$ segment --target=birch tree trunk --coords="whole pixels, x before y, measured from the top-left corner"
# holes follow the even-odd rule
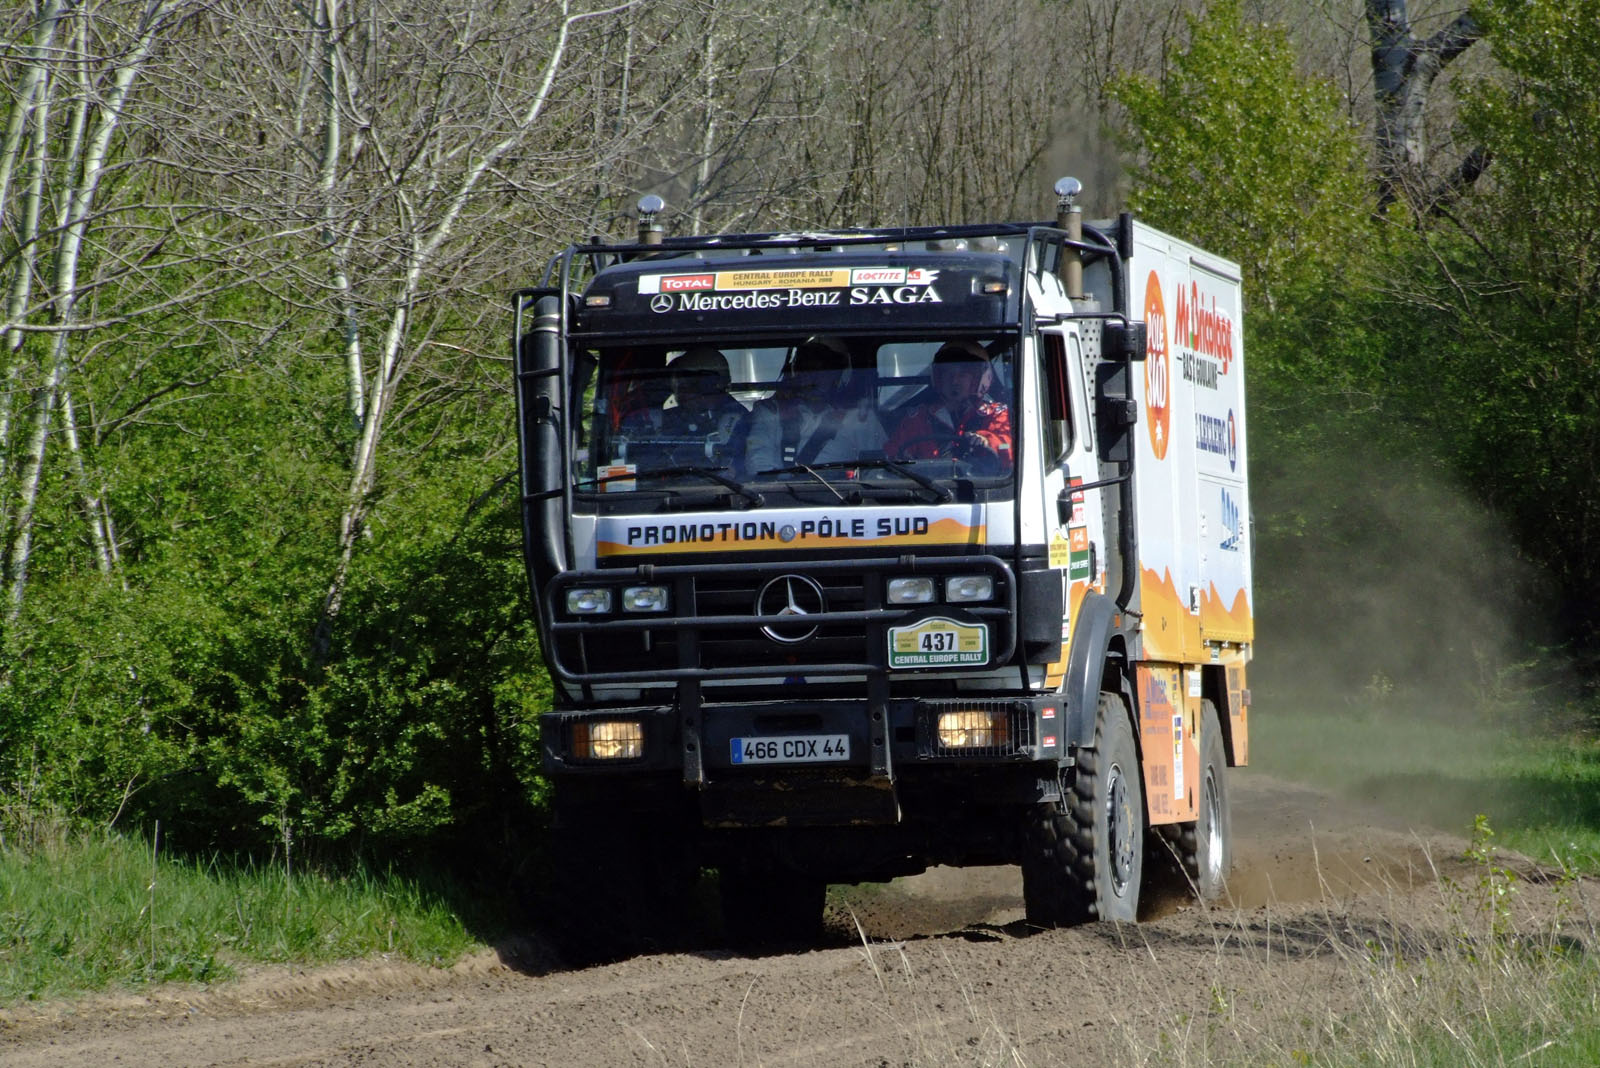
[[[1434,199],[1476,179],[1488,162],[1480,153],[1472,153],[1452,177],[1439,184],[1429,179],[1426,168],[1428,153],[1424,122],[1429,93],[1440,72],[1481,37],[1482,30],[1470,12],[1464,12],[1424,41],[1413,34],[1406,0],[1366,0],[1366,14],[1370,39],[1376,110],[1375,137],[1380,208],[1402,198],[1419,209],[1427,209]]]
[[[38,227],[50,158],[48,136],[50,122],[53,62],[48,54],[64,8],[60,0],[48,0],[41,6],[27,67],[8,126],[0,163],[0,217],[15,249],[6,307],[6,322],[18,323],[26,312],[38,259],[39,232]],[[23,332],[7,330],[0,348],[0,548],[9,543],[10,513],[5,492],[14,399],[23,379]],[[28,140],[26,185],[22,191],[20,208],[14,208],[10,190],[14,165],[24,139]],[[81,109],[75,116],[68,152],[75,152],[82,132]]]
[[[709,186],[713,155],[717,145],[717,125],[720,102],[718,98],[717,27],[720,0],[712,0],[703,32],[702,93],[703,127],[694,182],[690,198],[692,206],[690,232],[695,235],[701,234],[704,207],[703,199]]]
[[[104,174],[110,143],[123,117],[130,91],[180,0],[149,0],[138,22],[135,39],[124,53],[107,61],[114,65],[108,91],[98,106],[80,157],[66,160],[75,173],[57,236],[53,290],[47,311],[55,330],[48,335],[47,378],[35,392],[21,475],[11,546],[6,565],[6,622],[14,623],[23,606],[31,554],[34,522],[52,421],[69,375],[71,342],[78,301],[78,270],[97,195]],[[96,499],[88,517],[102,570],[109,570],[110,562],[100,504]]]
[[[11,199],[9,192],[16,161],[34,109],[44,96],[50,68],[50,51],[55,32],[65,6],[62,0],[42,0],[37,4],[32,44],[25,54],[23,75],[0,148],[0,228],[9,230],[11,226]]]
[[[365,378],[365,405],[360,414],[360,435],[351,455],[351,471],[338,528],[337,554],[312,646],[319,661],[329,653],[333,622],[340,613],[356,547],[370,513],[388,417],[394,407],[413,355],[409,347],[413,313],[426,279],[437,266],[441,249],[454,238],[460,220],[506,157],[528,141],[549,106],[556,81],[566,63],[572,34],[579,23],[620,13],[633,6],[635,0],[574,14],[571,0],[560,0],[558,20],[537,86],[519,109],[506,115],[508,101],[491,102],[504,116],[498,137],[466,154],[463,168],[453,147],[435,155],[430,144],[421,151],[402,140],[391,143],[391,133],[370,110],[353,116],[364,130],[385,177],[391,182],[405,243],[401,277],[387,301],[391,309],[382,337],[377,364]],[[484,133],[494,128],[493,114],[480,117]],[[410,191],[413,180],[421,187],[415,195]],[[347,89],[346,101],[358,97]],[[429,130],[429,141],[438,131]]]

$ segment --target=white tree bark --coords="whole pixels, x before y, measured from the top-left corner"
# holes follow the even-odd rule
[[[717,144],[717,127],[720,104],[718,97],[717,30],[719,0],[712,0],[702,35],[702,50],[703,54],[701,78],[703,125],[694,184],[690,196],[692,207],[690,232],[695,235],[701,234],[704,210],[704,197],[710,182],[712,163]]]
[[[70,344],[78,297],[78,268],[95,201],[104,174],[109,146],[120,124],[132,85],[151,55],[170,14],[177,8],[181,0],[149,0],[137,25],[135,38],[128,50],[110,61],[115,64],[108,91],[95,110],[93,124],[82,146],[81,160],[72,160],[77,178],[71,185],[62,226],[58,230],[52,298],[48,310],[56,331],[49,336],[48,375],[36,392],[23,464],[10,553],[7,560],[6,622],[14,622],[23,606],[31,555],[34,520],[52,420],[70,371]],[[97,500],[90,519],[97,547],[106,540]],[[102,552],[99,558],[104,562],[110,558]]]
[[[23,60],[23,74],[12,109],[4,139],[0,144],[0,229],[9,229],[11,221],[11,199],[9,191],[16,162],[34,109],[42,98],[42,90],[51,67],[50,50],[56,29],[65,7],[63,0],[42,0],[36,8],[33,41]]]
[[[1426,173],[1427,155],[1424,120],[1429,91],[1444,68],[1480,38],[1483,31],[1469,11],[1463,13],[1425,40],[1419,40],[1412,31],[1406,0],[1366,0],[1366,14],[1370,37],[1376,111],[1375,136],[1380,207],[1402,197],[1421,209],[1435,196],[1428,187],[1437,185]],[[1470,176],[1473,181],[1482,170],[1480,165]]]
[[[330,280],[341,316],[346,370],[346,408],[352,424],[359,431],[367,413],[359,318],[355,309],[347,260],[361,220],[347,217],[338,209],[339,173],[344,148],[340,73],[344,62],[340,42],[340,0],[320,0],[313,24],[317,39],[323,110],[323,142],[319,170],[318,191],[323,204],[322,239],[332,258]],[[342,223],[348,230],[342,236],[338,230]],[[359,155],[359,146],[350,154]]]
[[[392,309],[382,338],[377,365],[366,379],[366,402],[339,525],[337,555],[314,645],[319,656],[326,655],[332,622],[341,610],[355,548],[370,512],[387,417],[396,400],[409,365],[408,346],[413,310],[442,247],[453,238],[458,221],[479,195],[485,179],[537,129],[564,66],[573,29],[582,22],[618,14],[634,6],[635,0],[592,11],[573,13],[570,0],[560,0],[559,19],[538,84],[530,98],[513,113],[504,101],[491,102],[504,124],[501,136],[466,156],[466,166],[451,184],[461,153],[454,146],[424,143],[422,152],[404,142],[389,143],[376,115],[358,113],[358,120],[367,131],[371,149],[394,188],[399,220],[405,235],[403,272],[387,301]],[[430,213],[422,198],[448,190]],[[408,191],[407,178],[419,182],[419,196]],[[490,129],[497,116],[492,113],[480,119]]]
[[[17,215],[14,228],[17,244],[7,305],[7,322],[21,321],[27,307],[38,257],[39,224],[46,174],[49,168],[48,131],[50,116],[49,83],[43,83],[44,96],[35,110],[28,157],[28,175],[21,208]],[[0,435],[0,487],[4,486],[11,433],[13,400],[22,382],[24,361],[23,344],[26,334],[17,330],[8,330],[0,350]],[[5,545],[10,522],[3,492],[0,492],[0,546]]]

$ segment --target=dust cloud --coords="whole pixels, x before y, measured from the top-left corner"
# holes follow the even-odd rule
[[[1547,651],[1554,638],[1541,630],[1550,591],[1490,512],[1445,478],[1442,466],[1422,452],[1398,455],[1375,444],[1377,437],[1349,434],[1316,449],[1286,449],[1257,460],[1252,475],[1256,534],[1256,641],[1252,677],[1252,765],[1274,776],[1329,789],[1438,829],[1466,834],[1478,813],[1490,813],[1513,801],[1495,776],[1505,740],[1547,728],[1555,658]]]

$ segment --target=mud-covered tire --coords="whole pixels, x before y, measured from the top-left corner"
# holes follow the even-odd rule
[[[821,938],[826,885],[820,880],[781,868],[751,863],[726,865],[718,872],[724,931],[727,941],[736,948],[747,950],[809,946],[817,944]]]
[[[688,842],[676,827],[577,822],[553,831],[551,892],[538,920],[569,965],[586,966],[679,947],[688,935],[697,868]]]
[[[1141,770],[1128,713],[1120,697],[1102,692],[1098,705],[1094,748],[1078,750],[1075,765],[1062,776],[1062,801],[1029,805],[1024,830],[1023,880],[1026,915],[1031,924],[1042,927],[1066,926],[1099,919],[1132,922],[1137,918],[1144,859],[1144,811]]]
[[[1218,712],[1210,698],[1203,702],[1200,729],[1197,819],[1159,827],[1157,835],[1151,835],[1151,859],[1163,887],[1174,894],[1192,894],[1207,902],[1223,898],[1232,864],[1231,810],[1228,789],[1226,751]]]

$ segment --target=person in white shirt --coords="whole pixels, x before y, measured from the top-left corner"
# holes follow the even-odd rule
[[[751,412],[749,432],[746,444],[744,473],[748,476],[793,467],[847,461],[881,453],[887,436],[869,396],[854,396],[848,388],[851,361],[847,347],[838,338],[812,337],[798,347],[791,360],[788,372],[778,383],[773,396],[756,404]]]
[[[629,415],[622,423],[622,436],[630,442],[627,459],[646,468],[701,465],[719,459],[748,412],[729,392],[731,378],[725,354],[713,347],[693,347],[667,364],[672,404],[648,407]]]

